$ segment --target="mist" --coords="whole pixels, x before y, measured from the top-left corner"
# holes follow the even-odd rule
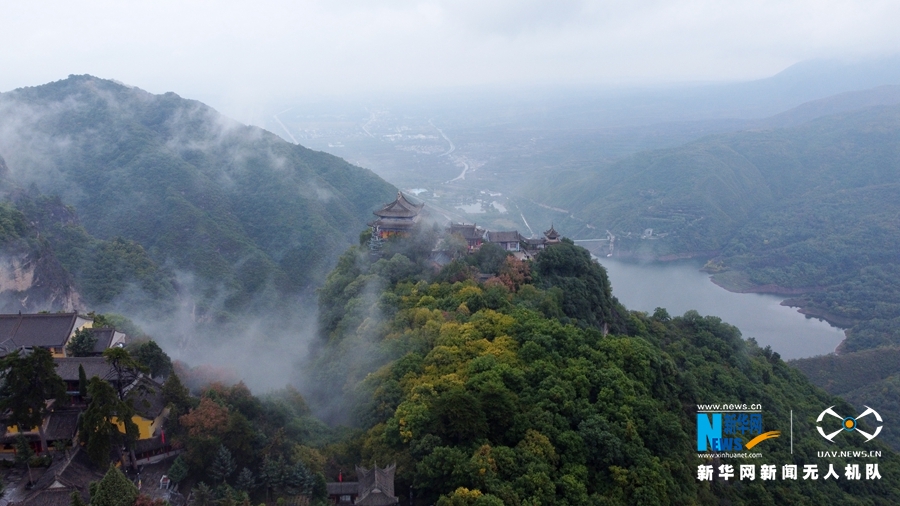
[[[73,310],[123,314],[160,344],[171,357],[192,366],[220,367],[222,381],[243,381],[258,394],[291,385],[304,393],[317,388],[310,357],[318,335],[316,290],[340,255],[359,235],[373,206],[397,190],[372,174],[321,153],[310,152],[284,142],[269,132],[239,123],[202,104],[169,94],[161,96],[83,75],[35,89],[0,95],[0,151],[3,157],[3,199],[24,210],[28,227],[21,242],[7,243],[0,259],[1,311]],[[370,181],[359,189],[341,179]]]
[[[9,26],[0,37],[2,44],[0,90],[31,86],[81,72],[111,78],[158,93],[172,91],[206,102],[241,120],[256,122],[265,106],[316,96],[333,98],[371,92],[414,92],[465,88],[551,86],[626,86],[692,82],[733,82],[765,78],[801,61],[835,58],[848,61],[896,54],[900,49],[894,33],[900,9],[890,2],[731,2],[726,9],[714,2],[668,2],[637,5],[579,1],[477,2],[417,1],[341,2],[271,0],[250,5],[160,2],[137,7],[102,0],[79,4],[52,2],[39,11],[25,5],[10,5],[3,11]]]

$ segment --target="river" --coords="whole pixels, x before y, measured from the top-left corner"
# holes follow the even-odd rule
[[[729,292],[711,282],[708,275],[699,271],[700,265],[692,262],[641,264],[626,263],[604,258],[599,260],[608,271],[614,294],[628,309],[651,312],[657,307],[664,307],[673,317],[695,308],[701,315],[714,315],[739,328],[745,338],[754,337],[761,347],[768,345],[785,359],[801,358],[830,353],[840,344],[844,337],[843,331],[823,321],[807,317],[794,309],[780,305],[781,297],[763,294],[741,294]]]

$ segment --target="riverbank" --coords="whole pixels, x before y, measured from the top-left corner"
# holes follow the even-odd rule
[[[749,293],[768,294],[781,296],[798,295],[823,290],[823,287],[789,288],[772,284],[760,285],[754,285],[738,271],[725,271],[711,275],[710,280],[716,285],[732,293]],[[807,299],[796,297],[783,299],[779,305],[797,309],[797,312],[811,318],[822,320],[834,327],[842,330],[846,339],[849,328],[857,323],[852,320],[809,305]],[[836,354],[840,349],[843,341],[835,349]]]

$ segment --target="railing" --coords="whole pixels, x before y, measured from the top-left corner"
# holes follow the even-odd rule
[[[178,455],[184,452],[184,449],[174,449],[166,452],[142,458],[136,460],[136,465],[145,465],[157,463],[170,457]]]

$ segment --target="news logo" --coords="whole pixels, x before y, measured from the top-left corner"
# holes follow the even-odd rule
[[[697,452],[738,452],[752,449],[764,440],[780,437],[780,431],[764,431],[763,420],[761,409],[746,409],[746,405],[742,405],[733,407],[728,404],[727,409],[722,409],[718,406],[712,406],[705,409],[698,409],[697,418]]]
[[[882,429],[882,425],[878,425],[872,434],[866,432],[858,427],[858,420],[868,415],[872,414],[879,423],[883,423],[882,418],[878,412],[866,405],[867,410],[855,417],[844,417],[838,414],[833,410],[834,406],[831,406],[820,413],[816,421],[819,434],[830,442],[834,442],[834,438],[839,434],[843,432],[857,432],[861,434],[866,438],[867,443],[879,435]],[[835,431],[827,434],[821,425],[826,414],[841,420],[841,427]]]

